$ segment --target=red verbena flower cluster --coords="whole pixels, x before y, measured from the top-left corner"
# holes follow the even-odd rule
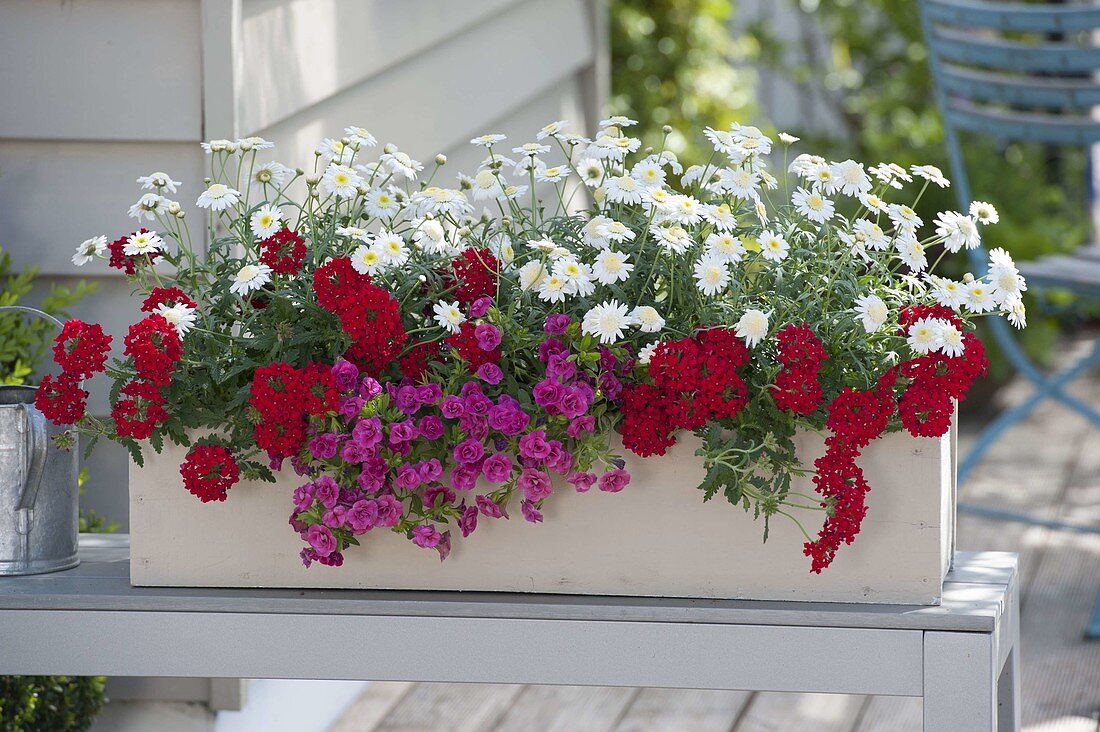
[[[373,284],[369,276],[355,271],[347,257],[338,257],[319,267],[314,274],[314,289],[321,307],[337,315],[345,332],[353,338],[353,343],[344,356],[370,375],[377,376],[396,359],[407,339],[407,334],[402,324],[399,303],[388,291]]]
[[[846,387],[828,406],[827,428],[833,433],[826,439],[826,453],[815,461],[816,474],[813,479],[816,491],[826,499],[821,506],[832,506],[815,542],[805,542],[804,554],[812,559],[811,571],[819,573],[832,562],[840,545],[851,543],[859,532],[866,513],[865,497],[870,488],[857,461],[862,449],[884,432],[896,407],[893,390],[896,374],[891,370],[881,378],[873,390],[861,391]]]
[[[654,385],[638,384],[624,386],[621,430],[625,446],[640,456],[662,455],[676,441],[672,434],[678,429],[695,429],[710,421],[733,418],[747,402],[747,386],[736,369],[749,361],[749,351],[732,330],[713,328],[699,331],[694,337],[659,344],[650,359],[649,373]]]
[[[471,248],[466,249],[452,261],[451,267],[456,284],[454,297],[461,305],[468,307],[480,297],[495,297],[497,278],[499,274],[500,264],[487,248]]]
[[[399,360],[399,368],[403,376],[407,377],[416,382],[421,381],[431,363],[437,359],[441,352],[438,341],[415,343]]]
[[[170,381],[170,377],[182,355],[182,341],[176,328],[161,315],[154,313],[130,326],[124,341],[125,346],[124,354],[132,358],[139,379],[149,382],[157,386],[166,386]]]
[[[183,305],[192,308],[197,308],[197,303],[178,287],[155,287],[145,299],[140,308],[142,312],[152,313],[156,311],[158,306],[163,304],[168,306]]]
[[[807,324],[796,325],[790,324],[777,333],[778,349],[778,359],[782,367],[776,378],[771,394],[778,408],[802,415],[809,415],[819,406],[824,396],[818,378],[818,372],[828,355],[821,341]]]
[[[190,449],[185,460],[181,465],[180,470],[184,485],[188,491],[204,502],[226,500],[228,489],[238,482],[240,477],[239,468],[233,455],[225,446],[209,444],[197,444]]]
[[[123,397],[114,404],[111,415],[115,423],[116,431],[119,436],[141,440],[150,438],[157,426],[168,420],[168,414],[164,407],[165,399],[159,387],[152,382],[139,380],[128,381],[119,391]]]
[[[249,403],[258,413],[254,429],[254,437],[258,446],[266,451],[273,461],[298,455],[305,440],[309,417],[337,411],[339,404],[339,392],[330,368],[320,364],[312,364],[302,369],[298,369],[285,362],[276,362],[255,371],[253,378]]]
[[[307,251],[305,240],[296,232],[284,226],[277,232],[260,243],[261,250],[260,261],[270,267],[273,273],[293,276],[298,274],[301,269]]]
[[[955,400],[962,402],[974,380],[986,373],[988,363],[983,344],[972,332],[963,332],[964,351],[961,356],[954,357],[939,353],[930,353],[904,362],[899,368],[900,374],[911,381],[899,400],[899,415],[903,425],[914,436],[934,437],[946,434],[950,427]],[[948,321],[961,330],[962,322],[949,308],[937,305],[926,306],[918,305],[904,308],[899,317],[903,331],[920,318],[938,318]]]
[[[35,395],[35,406],[55,425],[73,424],[85,416],[88,392],[81,388],[81,381],[103,371],[111,348],[112,338],[104,332],[101,326],[73,319],[66,322],[54,340],[53,353],[55,361],[62,370],[58,376],[48,375],[42,379]]]

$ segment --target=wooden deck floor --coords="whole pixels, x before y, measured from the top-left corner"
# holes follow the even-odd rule
[[[921,730],[921,700],[908,698],[623,688],[499,685],[373,683],[331,732],[567,731],[572,732],[767,732],[903,732]],[[1100,534],[1077,534],[960,515],[959,548],[1009,550],[1021,553],[1022,597],[1023,722],[1029,732],[1100,732],[1100,641],[1082,642],[1081,633],[1100,588]],[[962,491],[964,500],[1063,521],[1100,526],[1100,432],[1069,411],[1048,402],[1005,436],[990,452]],[[1072,392],[1094,404],[1100,404],[1100,379],[1077,381]],[[1003,400],[1008,404],[1028,394],[1022,383],[1007,390]],[[964,425],[963,451],[969,438]]]

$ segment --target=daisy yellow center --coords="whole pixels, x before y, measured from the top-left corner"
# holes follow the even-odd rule
[[[238,274],[237,279],[242,282],[247,282],[251,281],[257,277],[259,273],[259,269],[253,265],[247,265],[242,267]]]

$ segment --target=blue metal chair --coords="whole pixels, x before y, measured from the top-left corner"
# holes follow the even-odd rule
[[[967,211],[972,199],[960,139],[961,133],[978,133],[998,139],[1084,147],[1100,142],[1100,120],[1091,118],[1092,107],[1100,105],[1100,84],[1093,77],[1100,69],[1100,48],[1092,43],[1091,34],[1100,28],[1100,7],[1093,5],[1005,2],[982,0],[921,0],[921,18],[939,107],[941,111],[960,210]],[[1000,414],[984,429],[959,465],[958,478],[961,484],[988,449],[1009,427],[1023,419],[1044,399],[1055,399],[1100,427],[1100,412],[1068,393],[1065,386],[1100,362],[1100,341],[1076,363],[1055,375],[1042,372],[1024,353],[1003,317],[990,319],[992,334],[1011,364],[1035,386],[1029,398]],[[1100,299],[1100,246],[1090,245],[1069,253],[1020,263],[1019,268],[1033,288],[1065,289]],[[960,504],[961,509],[995,518],[1044,524],[1022,515]],[[983,248],[968,251],[972,268],[977,276],[985,275],[988,255]],[[1100,636],[1100,604],[1087,633]],[[1094,532],[1093,527],[1059,526],[1051,527]]]

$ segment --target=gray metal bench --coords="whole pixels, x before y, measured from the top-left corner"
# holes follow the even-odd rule
[[[1019,729],[1017,555],[1001,552],[959,553],[938,607],[821,603],[766,602],[477,593],[151,588],[130,587],[127,536],[82,537],[82,565],[66,572],[0,580],[0,674],[24,674],[392,680],[732,689],[923,696],[925,730],[970,732]]]

